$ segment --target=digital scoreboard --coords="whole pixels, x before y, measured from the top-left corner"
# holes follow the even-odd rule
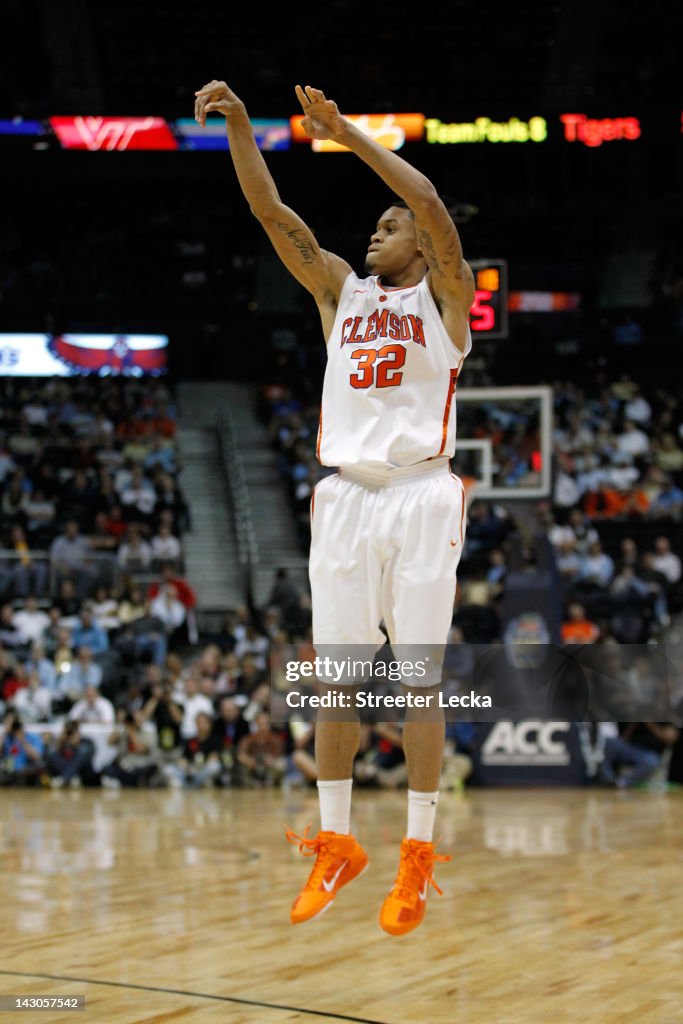
[[[498,339],[508,337],[508,284],[507,261],[500,259],[478,259],[469,261],[474,274],[476,291],[473,305],[470,312],[470,327],[473,334],[481,338]]]

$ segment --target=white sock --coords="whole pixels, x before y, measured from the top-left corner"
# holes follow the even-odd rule
[[[322,830],[346,835],[350,834],[350,817],[352,786],[352,778],[347,779],[317,782]]]
[[[407,838],[428,842],[432,841],[439,792],[419,792],[408,789],[408,813]]]

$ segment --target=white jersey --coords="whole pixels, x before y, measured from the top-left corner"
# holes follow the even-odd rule
[[[411,287],[383,288],[377,276],[360,279],[351,271],[344,283],[333,328],[327,346],[328,360],[325,375],[316,456],[323,465],[378,468],[411,466],[429,459],[454,455],[456,428],[454,392],[459,371],[472,343],[468,327],[465,353],[459,352],[447,333],[426,279]]]

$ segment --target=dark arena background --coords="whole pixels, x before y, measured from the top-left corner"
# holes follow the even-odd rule
[[[351,1021],[369,1024],[682,1024],[683,692],[679,671],[683,624],[683,462],[680,13],[656,3],[411,4],[333,0],[321,7],[114,0],[3,0],[0,48],[0,150],[4,179],[0,240],[0,865],[2,892],[0,1008],[36,1022],[84,1019],[110,1024],[197,1020],[244,1024]],[[448,201],[476,280],[472,351],[457,382],[458,442],[453,467],[465,482],[470,510],[443,679],[450,694],[471,692],[482,658],[533,642],[581,665],[589,695],[575,701],[561,681],[540,710],[449,720],[437,824],[441,852],[451,856],[419,933],[393,940],[375,925],[403,831],[407,778],[398,723],[366,722],[355,770],[353,821],[372,853],[369,871],[323,920],[292,929],[288,910],[307,869],[283,833],[317,820],[313,726],[295,716],[280,720],[270,700],[286,688],[285,665],[310,658],[309,501],[325,469],[314,458],[325,353],[315,302],[284,270],[238,188],[221,116],[194,123],[194,92],[213,78],[225,79],[245,103],[282,199],[360,274],[370,235],[392,195],[355,155],[312,146],[301,130],[295,84],[319,86],[368,133],[424,172]],[[506,662],[517,681],[529,657]]]

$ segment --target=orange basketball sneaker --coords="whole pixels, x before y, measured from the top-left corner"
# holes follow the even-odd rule
[[[308,838],[309,824],[301,837],[287,828],[286,835],[287,840],[297,845],[304,856],[317,856],[316,861],[306,884],[292,906],[291,923],[297,924],[311,919],[328,909],[340,889],[361,874],[368,865],[369,859],[365,851],[353,836],[322,830],[313,838]]]
[[[402,935],[411,931],[421,923],[425,913],[427,893],[430,885],[441,895],[442,891],[435,883],[432,876],[434,862],[450,862],[451,856],[436,854],[433,843],[404,838],[401,845],[400,863],[396,880],[380,911],[379,924],[387,933],[394,935]]]

